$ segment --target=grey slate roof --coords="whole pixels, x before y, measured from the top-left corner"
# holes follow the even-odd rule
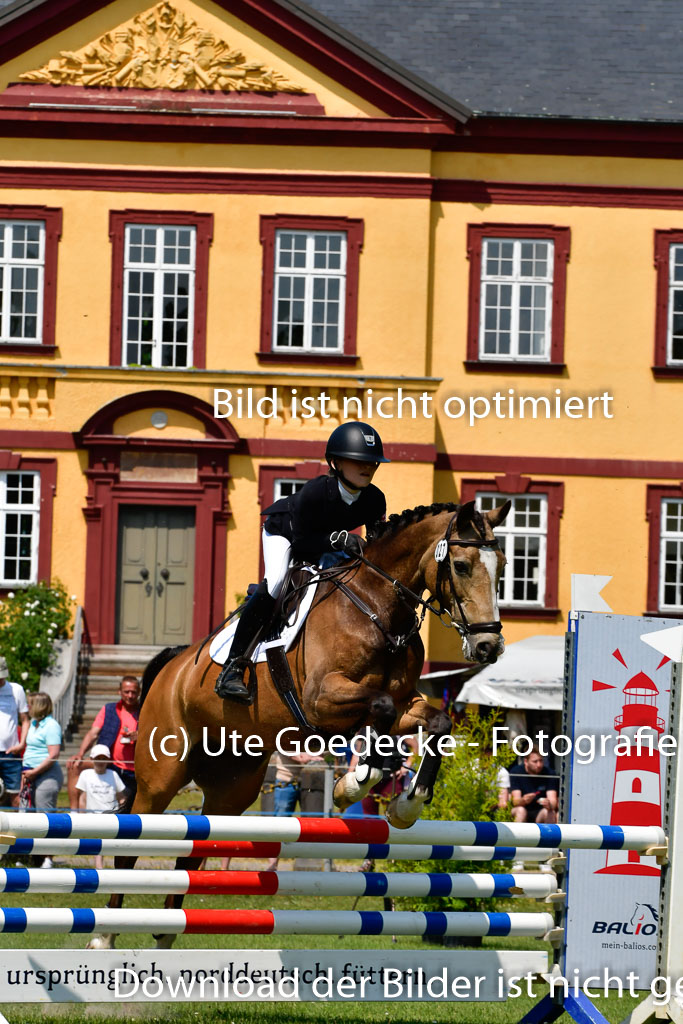
[[[479,114],[628,120],[633,121],[683,121],[683,0],[304,0],[280,0],[283,6],[300,13],[315,24],[321,15],[323,28],[335,35],[335,26],[360,41],[360,49],[399,66],[441,94]],[[0,20],[37,4],[40,0],[0,0]],[[155,0],[141,0],[141,10]]]
[[[305,0],[309,9],[318,12],[426,82],[479,114],[637,120],[683,120],[683,0]],[[289,6],[305,8],[302,0],[289,0]]]

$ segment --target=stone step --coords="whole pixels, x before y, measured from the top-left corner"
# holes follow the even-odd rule
[[[166,647],[164,645],[100,645],[92,646],[92,657],[99,662],[109,660],[113,664],[119,664],[123,662],[144,663]]]
[[[103,705],[117,699],[120,683],[123,676],[132,675],[140,680],[147,664],[159,652],[164,649],[163,646],[123,645],[94,645],[89,652],[88,674],[83,690],[78,698],[77,709],[79,718],[78,725],[65,745],[65,751],[67,756],[78,751],[82,738],[86,733]]]
[[[93,693],[109,693],[118,690],[123,676],[94,676],[88,673],[88,692]],[[140,675],[135,677],[140,679]]]

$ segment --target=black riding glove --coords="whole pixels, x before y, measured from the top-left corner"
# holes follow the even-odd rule
[[[332,549],[343,551],[354,558],[362,555],[365,545],[363,539],[356,534],[343,530],[331,534],[329,540]]]

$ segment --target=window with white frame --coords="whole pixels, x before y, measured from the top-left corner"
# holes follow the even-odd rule
[[[0,220],[0,343],[42,343],[43,317],[43,298],[45,255],[45,223],[38,221]]]
[[[479,493],[477,497],[477,504],[482,511],[492,510],[510,499],[512,507],[504,523],[496,528],[496,535],[506,560],[499,587],[499,600],[501,605],[512,607],[519,606],[543,606],[545,600],[548,515],[548,496],[535,494],[510,496],[506,495]]]
[[[675,499],[663,499],[661,507],[660,568],[659,591],[659,607],[663,610],[683,612],[683,500]]]
[[[300,479],[296,479],[276,478],[274,482],[273,491],[273,503],[281,498],[287,497],[302,489],[307,481]]]
[[[347,239],[344,232],[306,231],[281,229],[275,232],[275,270],[273,316],[273,351],[331,352],[342,352],[344,335],[344,305],[346,282]]]
[[[549,361],[551,352],[553,270],[554,262],[554,243],[551,239],[511,238],[492,238],[483,238],[481,262],[481,291],[479,341],[479,356],[483,359]]]
[[[40,474],[33,472],[8,472],[0,472],[0,552],[2,556],[2,565],[0,583],[3,586],[37,582],[40,502]]]
[[[683,244],[672,244],[669,248],[669,288],[668,311],[667,349],[667,363],[675,365],[683,365]]]
[[[127,224],[125,234],[123,320],[123,361],[125,365],[138,365],[158,367],[185,367],[193,364],[194,297],[196,264],[196,228],[192,226],[179,226]]]

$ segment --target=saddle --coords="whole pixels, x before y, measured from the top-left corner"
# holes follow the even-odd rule
[[[290,667],[286,655],[287,644],[282,635],[288,624],[297,623],[301,626],[310,607],[315,591],[310,569],[295,564],[290,565],[270,620],[256,635],[246,652],[245,657],[250,659],[250,672],[251,684],[255,686],[252,655],[260,642],[264,648],[272,681],[282,702],[305,732],[312,733],[312,728],[306,717],[297,695]]]
[[[311,572],[299,563],[292,563],[289,567],[282,587],[275,604],[271,618],[257,633],[245,656],[250,657],[258,644],[263,640],[272,641],[280,638],[283,629],[286,624],[295,620],[312,584],[311,579]],[[251,583],[247,588],[247,596],[251,597],[261,584]]]
[[[270,645],[283,644],[286,651],[291,646],[303,623],[314,598],[319,570],[313,566],[307,567],[300,564],[294,564],[290,568],[269,621],[261,624],[243,658],[258,662],[265,661]],[[224,664],[230,655],[230,648],[237,622],[233,617],[231,622],[214,635],[210,643],[209,653],[212,660],[218,664]],[[251,596],[258,585],[251,584],[247,592]]]

